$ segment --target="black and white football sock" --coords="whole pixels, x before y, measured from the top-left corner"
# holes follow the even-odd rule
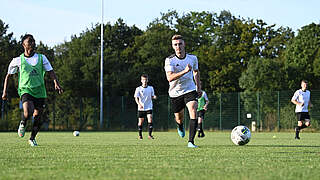
[[[295,130],[296,136],[297,137],[299,137],[299,135],[301,127],[300,126],[296,126]]]
[[[138,126],[139,135],[141,138],[142,134],[142,125],[140,126]]]
[[[201,132],[203,131],[202,127],[202,123],[198,123],[197,129],[200,133]]]
[[[30,116],[26,118],[23,113],[21,117],[22,121],[21,119],[20,124],[21,124],[25,125],[23,126],[26,127],[27,121],[29,118],[30,120]]]
[[[153,123],[148,123],[149,135],[150,136],[152,136],[153,127]]]
[[[183,123],[179,124],[177,123],[179,130],[182,131],[184,127]]]
[[[41,127],[42,124],[40,115],[38,115],[34,117],[34,119],[31,135],[30,140],[34,140]]]

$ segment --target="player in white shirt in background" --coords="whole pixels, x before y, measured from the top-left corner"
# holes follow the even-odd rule
[[[308,111],[308,107],[309,105],[312,106],[311,104],[310,97],[310,92],[311,91],[307,90],[307,86],[308,82],[306,80],[302,80],[301,83],[301,89],[297,90],[294,94],[291,100],[292,103],[296,105],[295,112],[297,116],[298,124],[298,125],[295,129],[296,136],[295,134],[295,139],[300,139],[299,134],[301,129],[305,128],[310,126],[310,116]]]
[[[144,118],[147,117],[148,123],[148,127],[149,133],[148,138],[151,139],[155,139],[152,135],[153,127],[152,114],[153,106],[152,99],[156,99],[157,98],[154,92],[154,88],[152,86],[148,86],[148,77],[146,74],[142,74],[144,75],[141,75],[141,81],[142,85],[136,88],[134,96],[136,102],[138,106],[138,123],[139,139],[143,139],[142,132]]]
[[[198,67],[198,60],[196,56],[191,54],[187,54],[185,50],[185,43],[181,35],[174,35],[172,38],[172,47],[176,53],[165,59],[165,70],[167,79],[169,83],[169,93],[170,99],[176,122],[178,126],[177,130],[179,135],[183,138],[185,135],[185,130],[183,125],[184,113],[184,108],[187,107],[189,114],[190,119],[189,128],[189,134],[188,147],[193,148],[199,147],[194,144],[194,138],[196,133],[197,123],[197,99],[198,95],[201,91],[200,78],[200,73]]]

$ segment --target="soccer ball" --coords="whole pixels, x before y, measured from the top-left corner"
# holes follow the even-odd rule
[[[80,132],[78,131],[74,131],[73,134],[75,136],[79,136],[80,134]]]
[[[237,126],[232,130],[231,135],[231,139],[234,144],[239,145],[243,145],[247,144],[250,140],[251,136],[251,133],[248,127],[240,125],[241,126]]]

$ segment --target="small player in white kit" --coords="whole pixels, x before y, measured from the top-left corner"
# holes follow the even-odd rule
[[[141,76],[141,81],[142,85],[136,88],[134,96],[136,102],[138,106],[138,123],[139,139],[143,140],[142,132],[142,128],[145,117],[147,117],[148,123],[148,129],[149,133],[148,138],[151,139],[155,139],[152,135],[153,127],[152,114],[153,106],[152,99],[156,99],[157,98],[154,92],[154,88],[153,87],[148,85],[148,75],[144,74],[142,75]]]
[[[296,105],[295,112],[297,116],[298,124],[295,130],[296,136],[295,134],[295,139],[300,139],[300,138],[299,134],[301,129],[305,128],[310,126],[310,116],[308,111],[308,107],[311,106],[310,96],[310,92],[311,91],[307,90],[307,86],[308,82],[306,80],[302,80],[301,83],[301,89],[297,90],[294,94],[291,100],[292,103]]]

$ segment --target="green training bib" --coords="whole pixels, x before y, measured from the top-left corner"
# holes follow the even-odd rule
[[[20,97],[24,94],[27,93],[31,95],[36,98],[45,98],[47,97],[45,85],[44,80],[45,71],[43,68],[43,62],[42,55],[38,53],[38,60],[37,64],[33,66],[28,63],[25,59],[24,54],[21,54],[20,57],[21,65],[19,73],[19,78],[18,93]]]

